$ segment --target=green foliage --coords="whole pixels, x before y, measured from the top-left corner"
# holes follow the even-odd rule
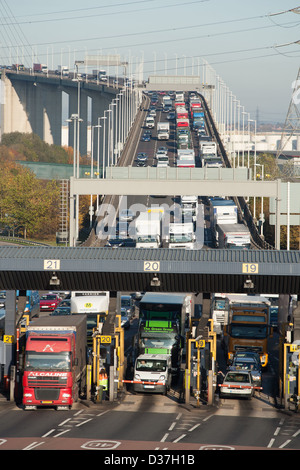
[[[24,238],[29,237],[42,239],[55,236],[58,227],[60,190],[58,181],[47,182],[38,179],[33,172],[17,164],[16,160],[62,163],[68,163],[68,152],[61,147],[45,144],[36,134],[24,134],[15,132],[3,135],[0,147],[0,169],[1,173],[0,186],[0,222],[3,227],[8,227],[12,230],[17,230],[19,234],[23,234]]]
[[[14,132],[7,134],[3,134],[1,144],[13,150],[17,154],[24,157],[23,159],[27,161],[32,161],[52,163],[68,163],[68,151],[62,147],[48,144],[41,140],[40,137],[34,134]]]

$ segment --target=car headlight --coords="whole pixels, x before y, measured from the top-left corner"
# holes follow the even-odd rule
[[[162,374],[159,378],[159,382],[165,382],[165,376],[163,375]]]
[[[252,374],[252,376],[253,380],[258,381],[261,379],[260,375]]]

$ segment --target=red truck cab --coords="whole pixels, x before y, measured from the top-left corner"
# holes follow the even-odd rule
[[[23,380],[23,396],[22,403],[25,409],[35,409],[39,406],[50,406],[59,409],[70,409],[73,403],[77,401],[85,385],[86,355],[86,318],[81,315],[62,318],[52,317],[42,318],[36,321],[37,324],[45,323],[45,325],[29,325],[26,340]],[[65,323],[65,325],[55,325],[55,323]],[[79,320],[83,323],[82,329]]]

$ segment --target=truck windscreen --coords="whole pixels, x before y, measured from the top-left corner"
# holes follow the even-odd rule
[[[66,351],[67,352],[53,353],[47,353],[30,351],[26,353],[25,362],[25,371],[71,371],[71,366],[70,353]]]

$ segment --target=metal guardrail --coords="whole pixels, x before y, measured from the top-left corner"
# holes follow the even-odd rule
[[[50,245],[45,243],[32,241],[33,240],[28,240],[21,238],[17,237],[1,236],[0,234],[0,242],[7,242],[16,244],[21,245],[43,246],[52,246]]]

